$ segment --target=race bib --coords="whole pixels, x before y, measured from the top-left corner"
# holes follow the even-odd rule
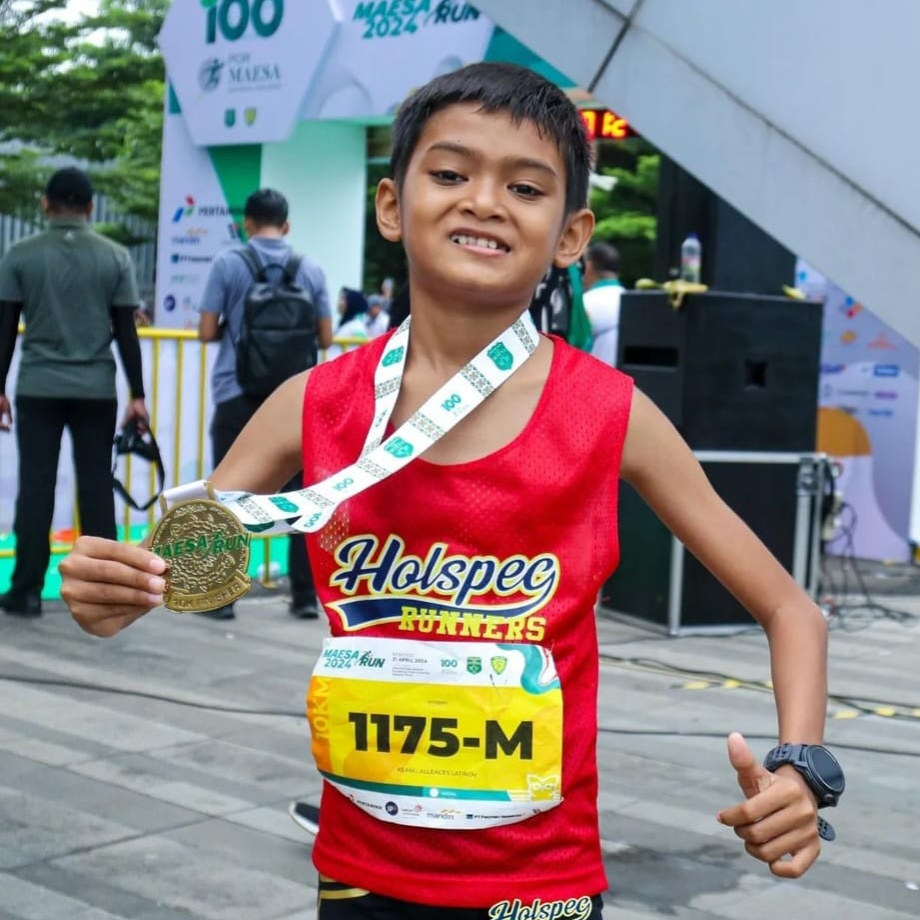
[[[446,643],[344,637],[326,639],[311,679],[307,700],[314,759],[323,776],[365,811],[378,819],[406,825],[459,829],[483,828],[518,822],[555,807],[561,802],[563,704],[561,687],[550,651],[535,645],[494,643]]]

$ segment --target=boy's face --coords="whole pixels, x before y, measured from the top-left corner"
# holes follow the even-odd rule
[[[398,192],[391,180],[383,180],[378,189],[378,224],[386,239],[402,240],[409,259],[414,305],[416,287],[433,296],[449,299],[454,296],[471,306],[526,306],[550,262],[563,266],[573,264],[590,238],[594,218],[588,210],[565,217],[566,167],[553,140],[541,136],[535,125],[527,121],[515,126],[506,113],[479,113],[477,104],[455,104],[438,111],[426,124],[410,160],[404,181]]]

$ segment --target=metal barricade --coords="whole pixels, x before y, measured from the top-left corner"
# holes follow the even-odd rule
[[[210,470],[210,442],[207,431],[212,409],[210,397],[210,369],[217,351],[199,342],[195,331],[142,327],[137,330],[142,348],[145,389],[152,429],[156,437],[166,471],[166,488],[191,480],[204,478]],[[69,553],[79,529],[79,518],[72,478],[72,462],[68,451],[62,450],[55,509],[55,526],[50,536],[52,556],[58,558]],[[156,470],[152,464],[134,463],[129,453],[122,458],[118,470],[119,477],[132,496],[145,499],[157,489]],[[16,455],[14,438],[0,439],[0,461],[7,472],[2,482],[16,484],[14,489],[4,488],[4,501],[0,506],[0,533],[10,531],[12,526],[12,500],[19,486],[15,483]],[[158,513],[157,503],[145,512],[137,512],[125,503],[118,515],[122,539],[139,542],[153,526]],[[276,541],[287,539],[277,536],[255,536],[261,544],[261,562],[257,570],[257,580],[269,587],[273,582],[272,552]],[[120,412],[127,403],[128,395],[124,375],[119,368],[118,379]],[[337,338],[333,341],[343,352],[366,342],[361,339]],[[10,371],[8,394],[13,403],[18,350]],[[0,546],[0,561],[14,559],[15,549]],[[320,360],[325,361],[328,355],[322,350]]]

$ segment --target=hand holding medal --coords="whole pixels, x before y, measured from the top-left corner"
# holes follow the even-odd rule
[[[187,498],[167,510],[166,501],[161,497],[164,515],[157,524],[150,538],[149,548],[167,563],[164,605],[173,612],[198,612],[212,610],[233,602],[248,592],[250,585],[248,571],[251,537],[234,515],[215,500],[209,482],[206,486],[210,498]]]

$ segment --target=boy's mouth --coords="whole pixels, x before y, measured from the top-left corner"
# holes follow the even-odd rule
[[[510,247],[502,241],[492,236],[482,234],[459,231],[451,234],[450,238],[453,243],[472,249],[499,252],[505,253],[510,252]]]

